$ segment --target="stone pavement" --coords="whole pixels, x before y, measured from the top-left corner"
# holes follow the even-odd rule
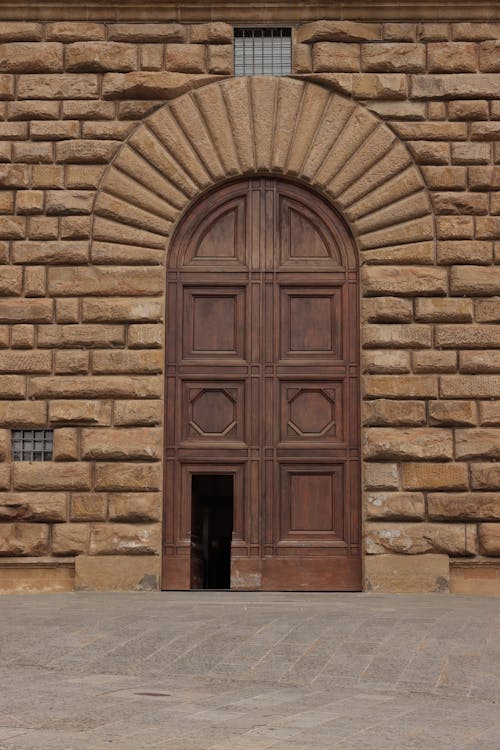
[[[146,750],[154,748],[169,750],[379,750],[500,750],[500,599],[436,595],[411,595],[191,592],[170,593],[61,594],[1,597],[0,605],[0,750]]]

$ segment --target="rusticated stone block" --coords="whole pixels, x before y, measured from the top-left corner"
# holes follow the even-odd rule
[[[116,401],[114,405],[114,424],[117,426],[152,426],[160,424],[162,420],[163,406],[162,401],[150,400],[139,401],[135,400],[124,400],[122,401]],[[0,405],[0,416],[1,414],[1,403]]]
[[[482,41],[479,46],[479,50],[480,70],[486,72],[500,72],[500,39]]]
[[[462,22],[452,24],[452,38],[455,40],[464,40],[479,41],[491,39],[497,39],[499,34],[498,24],[494,23]]]
[[[89,42],[79,42],[68,45],[65,52],[66,70],[74,72],[98,72],[117,71],[126,72],[135,70],[137,66],[137,49],[135,45],[112,42]]]
[[[133,299],[120,299],[116,298],[108,299],[104,298],[92,299],[82,300],[82,319],[87,322],[154,322],[162,320],[163,307],[162,300],[149,298],[143,299],[131,298]]]
[[[98,296],[136,296],[157,295],[161,293],[163,288],[163,277],[155,268],[141,267],[96,267],[92,268],[51,268],[48,275],[49,283],[49,294],[53,296],[73,296],[77,295]]]
[[[363,424],[373,426],[399,426],[410,425],[419,426],[425,424],[426,420],[426,411],[424,402],[412,401],[395,401],[388,399],[377,399],[379,400],[363,402]]]
[[[34,22],[2,21],[0,29],[0,41],[4,42],[11,41],[41,41],[42,37],[42,24]]]
[[[135,555],[156,554],[160,553],[161,536],[158,524],[146,525],[117,524],[94,525],[91,530],[90,549],[90,554],[95,555],[133,554]]]
[[[0,71],[11,73],[38,73],[49,72],[56,73],[63,71],[63,45],[55,42],[41,44],[37,43],[21,42],[15,42],[0,45]]]
[[[233,49],[231,45],[220,45],[210,45],[208,48],[208,72],[213,74],[222,75],[231,75],[233,72]],[[304,66],[304,63],[299,63],[299,67]]]
[[[101,493],[73,493],[71,496],[71,502],[70,519],[77,522],[88,521],[94,521],[105,520],[106,516],[107,502],[106,495]]]
[[[381,24],[366,24],[349,21],[319,20],[300,26],[297,32],[297,42],[310,43],[321,41],[337,41],[348,42],[371,41],[377,41],[381,39],[382,29]]]
[[[432,196],[433,203],[436,214],[447,215],[457,215],[464,214],[480,215],[488,213],[488,203],[487,196],[479,193],[453,193],[438,193]]]
[[[491,398],[500,397],[500,377],[485,375],[480,378],[469,375],[459,375],[453,376],[449,375],[440,377],[440,395],[444,398]]]
[[[44,323],[52,321],[53,300],[43,299],[0,299],[0,322],[18,323],[19,322],[34,322]]]
[[[365,430],[364,441],[364,457],[368,460],[441,460],[451,459],[453,455],[453,443],[451,430],[432,428],[417,427],[407,429],[374,427]]]
[[[460,460],[473,459],[492,459],[496,460],[500,458],[500,443],[498,430],[491,428],[477,428],[475,429],[457,429],[455,433],[455,452],[456,458]]]
[[[425,516],[425,503],[423,494],[415,492],[410,493],[396,492],[379,492],[367,494],[365,503],[366,519],[415,520],[424,520]]]
[[[389,350],[365,350],[362,354],[362,358],[363,372],[372,373],[390,373],[397,374],[410,372],[410,354],[408,351],[394,350]]]
[[[450,275],[450,289],[452,294],[478,296],[491,296],[500,294],[500,268],[475,266],[470,265],[468,266],[455,266],[451,268]]]
[[[20,375],[0,375],[0,399],[22,399],[25,397],[26,383],[26,378]]]
[[[31,390],[30,396],[34,398],[74,398],[78,399],[123,398],[159,398],[162,393],[162,378],[157,376],[73,376],[59,377],[33,377],[30,382]],[[20,382],[12,383],[12,387],[19,387],[23,382],[23,395],[18,397],[24,397],[24,380],[20,378]],[[0,377],[0,387],[3,382]]]
[[[22,239],[25,237],[26,221],[24,217],[8,217],[0,216],[0,239],[5,240],[11,240]],[[0,281],[0,294],[2,287],[3,289],[6,275],[16,276],[16,269],[11,269],[7,268],[2,270],[2,278]]]
[[[447,273],[445,269],[436,268],[407,266],[403,267],[391,266],[371,266],[363,268],[363,284],[365,292],[368,296],[377,296],[385,294],[400,296],[414,295],[419,296],[431,296],[435,294],[446,294],[448,286]]]
[[[3,267],[0,276],[0,297],[7,296],[16,296],[21,294],[22,290],[22,269],[11,267]]]
[[[427,48],[428,52],[428,66],[429,72],[437,73],[450,72],[475,72],[477,69],[477,62],[476,45],[472,43],[442,42],[430,43]]]
[[[54,435],[53,458],[56,461],[73,461],[78,460],[78,431],[73,428],[62,428],[54,430]]]
[[[388,552],[411,555],[420,554],[431,552],[445,553],[455,556],[472,556],[476,555],[477,539],[476,525],[459,523],[454,524],[438,523],[408,523],[370,522],[366,524],[365,541],[365,549],[368,554],[382,554]]]
[[[49,424],[56,424],[109,425],[111,421],[111,402],[98,400],[94,401],[76,400],[68,401],[60,400],[49,402]]]
[[[417,299],[415,305],[415,319],[419,321],[432,322],[471,322],[473,318],[472,301],[465,299],[433,298],[427,298],[425,299]]]
[[[11,331],[11,347],[14,349],[32,349],[35,345],[35,326],[30,324],[21,324],[19,325],[12,326]]]
[[[395,297],[376,297],[362,300],[362,315],[364,321],[384,323],[405,322],[411,322],[413,315],[412,301]]]
[[[474,348],[478,347],[491,348],[496,348],[500,347],[500,331],[496,326],[476,324],[476,325],[459,326],[455,325],[440,325],[436,326],[435,335],[436,345],[445,348]]]
[[[431,493],[428,497],[428,512],[430,520],[463,520],[467,521],[480,520],[500,520],[500,493],[490,493]]]
[[[54,352],[54,370],[56,374],[86,374],[89,370],[89,351],[73,350],[60,350]]]
[[[432,330],[430,326],[414,324],[385,324],[369,325],[365,324],[363,328],[363,348],[430,348],[432,344]]]
[[[104,463],[96,465],[96,489],[123,492],[148,491],[154,491],[160,489],[161,475],[161,468],[159,464],[131,463]]]
[[[92,212],[94,196],[93,192],[80,190],[80,191],[73,190],[69,191],[64,190],[60,191],[56,191],[48,190],[46,196],[46,215],[88,214]]]
[[[120,325],[106,325],[78,324],[76,325],[53,325],[39,326],[38,333],[38,345],[43,348],[70,347],[74,347],[78,346],[92,348],[110,347],[124,345],[124,328]]]
[[[471,485],[474,490],[500,490],[500,463],[472,463],[470,468],[471,474]]]
[[[98,76],[93,74],[68,74],[36,75],[21,75],[18,84],[18,95],[20,99],[41,99],[45,100],[76,99],[96,99],[99,94],[99,85]]]
[[[57,241],[30,241],[14,242],[12,246],[12,258],[14,263],[25,264],[37,263],[52,264],[84,264],[88,262],[89,248],[89,242]],[[36,300],[39,306],[42,302],[47,305],[50,300]],[[47,320],[37,322],[48,322]]]
[[[476,320],[479,322],[500,322],[500,297],[497,297],[489,299],[481,299],[475,300],[474,304]],[[0,304],[0,311],[1,309],[1,302]]]
[[[15,490],[43,491],[56,490],[89,490],[91,485],[91,465],[77,462],[54,464],[46,462],[42,466],[38,463],[16,462],[13,467],[13,485]]]
[[[404,463],[402,466],[402,481],[404,489],[409,490],[466,490],[468,487],[468,478],[467,467],[465,464],[447,463],[436,463],[422,462],[420,463]]]
[[[483,190],[488,191],[500,189],[500,167],[493,166],[473,166],[468,169],[469,175],[469,185],[471,190]]]
[[[204,46],[192,44],[168,44],[166,48],[166,69],[169,71],[185,73],[202,73],[206,72],[207,60],[207,52]]]
[[[29,401],[16,402],[14,403],[7,401],[0,401],[0,426],[8,428],[18,428],[16,429],[35,427],[44,427],[46,420],[46,407],[45,403],[37,403]]]
[[[394,463],[365,463],[363,468],[364,486],[367,490],[395,490],[399,489],[399,472],[398,465]]]
[[[105,25],[88,21],[80,22],[63,21],[59,22],[50,23],[46,25],[46,39],[52,41],[70,42],[85,41],[104,41],[105,37]]]
[[[89,140],[80,140],[64,141],[56,143],[56,162],[64,164],[85,164],[108,163],[111,159],[120,145],[121,141],[105,140]]]
[[[481,426],[500,426],[500,401],[487,401],[479,403],[479,421]]]
[[[475,121],[480,120],[485,120],[489,118],[489,113],[488,102],[485,100],[458,100],[448,102],[448,115],[450,120],[471,120]]]
[[[93,357],[93,371],[98,374],[119,373],[161,373],[163,369],[164,357],[162,351],[158,350],[133,351],[127,350],[122,351],[96,352]]]
[[[481,551],[487,555],[500,556],[500,523],[481,523],[479,526],[479,539]]]
[[[425,70],[425,45],[406,43],[382,43],[377,45],[363,44],[361,47],[361,53],[362,65],[366,71],[375,72],[396,72],[417,73]]]
[[[55,555],[78,555],[87,551],[89,543],[90,528],[88,524],[82,523],[78,524],[70,523],[59,524],[53,528],[52,543],[52,553]]]
[[[110,25],[108,31],[108,38],[113,41],[144,42],[181,42],[185,41],[186,35],[186,26],[174,23],[121,23]]]
[[[99,427],[94,429],[90,428],[82,430],[82,458],[87,460],[91,459],[98,460],[120,460],[124,461],[132,459],[155,461],[161,459],[162,443],[162,434],[161,429],[144,427],[121,429]]]
[[[437,242],[437,252],[438,262],[443,265],[464,264],[468,263],[477,264],[490,264],[492,260],[493,248],[491,242],[483,241],[467,240],[463,241],[457,240]]]
[[[104,75],[103,88],[103,96],[108,99],[158,99],[162,100],[174,98],[188,91],[199,87],[218,79],[218,77],[208,74],[185,73],[181,72],[151,72],[143,71],[128,73],[108,73]]]
[[[0,358],[0,372],[5,372],[46,373],[51,372],[51,356],[50,352],[44,352],[36,350],[27,352],[21,351],[9,351],[3,352]]]
[[[44,522],[61,522],[66,520],[67,508],[66,494],[62,493],[10,493],[0,493],[0,520],[5,521],[21,521],[25,522],[29,521]]]
[[[128,327],[128,344],[131,349],[148,348],[161,348],[163,345],[163,331],[161,326],[155,325],[143,325],[133,324]]]
[[[28,167],[25,165],[20,165],[0,164],[0,186],[3,188],[13,188],[20,189],[28,187],[29,183],[29,178]]]
[[[435,398],[438,394],[438,382],[436,377],[432,376],[425,376],[403,375],[396,377],[389,375],[372,375],[365,377],[364,382],[365,398],[377,398],[381,397],[392,398]]]
[[[365,586],[367,591],[390,593],[442,593],[448,591],[449,571],[449,558],[447,554],[428,554],[420,558],[417,566],[412,558],[394,554],[381,554],[368,556],[365,561]]]
[[[231,44],[233,37],[233,27],[227,23],[218,21],[204,24],[195,24],[190,26],[190,42],[200,44]]]
[[[63,298],[64,299],[55,300],[56,308],[56,319],[57,323],[77,323],[79,320],[79,299]]]
[[[157,493],[115,493],[109,495],[109,516],[110,520],[132,522],[137,522],[158,521],[160,517],[160,495]]]
[[[470,401],[431,401],[429,404],[429,423],[432,425],[445,426],[443,425],[456,426],[473,426],[477,423],[476,409],[475,404]]]
[[[359,67],[359,45],[350,44],[335,42],[320,42],[313,45],[312,55],[313,69],[316,72],[340,72],[338,71],[353,72],[358,71]]]
[[[160,560],[159,556],[145,555],[114,555],[106,557],[91,557],[84,555],[79,555],[75,560],[75,590],[106,591],[154,591],[159,588]]]
[[[473,239],[474,235],[474,218],[466,216],[456,216],[450,217],[444,216],[438,216],[436,220],[437,236],[439,240]]]
[[[0,523],[0,555],[17,556],[38,556],[47,554],[48,550],[48,541],[49,525],[38,523],[23,523]]]
[[[399,100],[406,99],[408,91],[406,75],[398,73],[362,73],[353,75],[352,82],[352,93],[356,98],[367,99]]]

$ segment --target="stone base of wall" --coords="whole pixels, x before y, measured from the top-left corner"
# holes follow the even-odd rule
[[[386,554],[365,557],[365,591],[384,593],[430,593],[435,592],[442,593],[449,591],[449,559],[447,555],[439,554],[428,554],[416,556],[409,556]]]
[[[74,591],[75,569],[74,558],[15,558],[0,559],[0,594],[18,593],[22,594],[31,593],[49,593]]]
[[[473,560],[469,561],[461,560],[452,560],[450,566],[450,581],[449,585],[451,593],[471,595],[500,596],[500,559],[496,561],[483,561]]]
[[[82,555],[75,559],[75,589],[82,591],[155,591],[159,589],[160,573],[160,558],[155,556],[118,556],[94,557]]]

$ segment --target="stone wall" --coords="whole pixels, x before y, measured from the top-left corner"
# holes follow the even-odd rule
[[[163,161],[157,133],[146,118],[167,102],[232,75],[232,28],[224,23],[182,25],[173,23],[3,22],[0,28],[0,410],[0,555],[76,562],[77,587],[155,587],[160,555],[164,262],[168,238],[183,200],[171,194],[172,219],[150,198],[151,175],[174,173],[178,165]],[[356,216],[324,187],[351,223],[363,266],[363,394],[366,572],[368,589],[446,589],[449,557],[458,564],[460,582],[488,577],[498,582],[494,559],[500,555],[500,373],[500,218],[500,23],[365,23],[318,21],[298,27],[294,47],[294,76],[339,95],[335,102],[355,100],[406,146],[417,169],[405,162],[395,174],[382,172],[376,187],[380,200]],[[54,427],[54,463],[10,463],[11,428]],[[182,120],[178,111],[171,123],[199,156],[205,147],[193,115]],[[211,182],[245,169],[228,167],[216,133],[208,131],[223,172],[207,165]],[[180,187],[186,204],[206,187],[201,179]],[[125,142],[133,144],[143,180],[128,157],[119,161]],[[135,128],[143,120],[150,138],[145,157]],[[131,220],[123,215],[125,194],[134,194]],[[368,229],[378,237],[367,246],[359,239]],[[424,213],[433,227],[423,231],[419,222]],[[120,180],[109,165],[116,159]]]

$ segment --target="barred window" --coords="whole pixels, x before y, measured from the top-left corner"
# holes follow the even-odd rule
[[[243,27],[234,29],[234,72],[236,76],[267,75],[283,76],[291,73],[291,27]]]
[[[53,430],[12,430],[12,452],[14,461],[48,461],[52,460],[53,452]]]

